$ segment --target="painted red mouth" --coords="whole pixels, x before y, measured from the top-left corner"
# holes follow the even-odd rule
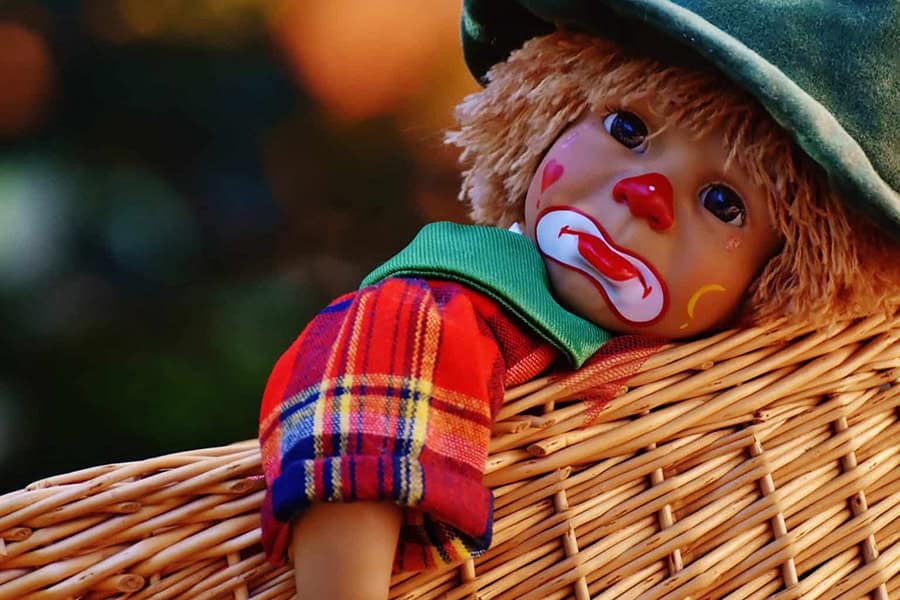
[[[640,271],[632,264],[619,254],[615,252],[600,238],[589,233],[575,230],[566,225],[560,229],[558,236],[569,235],[575,235],[578,239],[578,252],[590,265],[605,277],[616,282],[622,282],[638,278],[643,288],[643,297],[647,297],[652,290],[646,283]]]

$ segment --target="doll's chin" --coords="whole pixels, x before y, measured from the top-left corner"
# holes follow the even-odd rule
[[[678,321],[666,309],[653,324],[644,325],[624,320],[609,304],[605,297],[597,292],[593,285],[587,282],[573,281],[568,276],[572,273],[562,273],[555,277],[551,275],[559,302],[572,312],[611,332],[656,337],[675,340],[694,337],[719,328],[699,321]],[[557,284],[556,279],[570,280]]]
[[[570,311],[610,331],[620,333],[637,333],[640,328],[621,319],[609,305],[608,300],[599,292],[593,284],[587,281],[584,275],[577,274],[557,265],[552,265],[549,270],[553,288],[559,302]]]
[[[550,263],[549,268],[551,282],[556,296],[559,302],[570,311],[611,332],[653,335],[663,335],[658,332],[657,323],[649,325],[643,325],[623,319],[604,294],[600,293],[595,285],[588,280],[586,276],[556,264]]]
[[[627,322],[616,315],[606,306],[602,311],[598,309],[596,317],[588,317],[591,321],[607,330],[615,333],[640,335],[674,340],[695,337],[709,330],[696,324],[690,324],[683,329],[680,324],[670,320],[665,313],[654,323],[647,325]]]

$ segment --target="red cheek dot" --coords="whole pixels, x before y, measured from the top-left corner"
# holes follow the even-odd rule
[[[553,159],[550,159],[546,164],[542,173],[541,190],[542,193],[561,178],[564,172],[564,166]]]

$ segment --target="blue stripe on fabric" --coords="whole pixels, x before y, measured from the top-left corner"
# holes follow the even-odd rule
[[[385,473],[384,468],[384,457],[380,456],[377,462],[377,481],[378,499],[381,500],[385,499],[384,488]]]
[[[338,382],[328,397],[330,404],[331,415],[330,420],[330,429],[327,434],[323,431],[323,438],[327,437],[331,443],[332,450],[332,454],[336,454],[339,452],[341,435],[342,431],[341,426],[341,419],[342,415],[340,403],[340,399],[346,389]],[[340,376],[337,381],[340,381]]]
[[[356,464],[355,457],[351,454],[348,458],[348,464],[350,487],[350,497],[349,499],[353,500],[357,499],[356,482]]]
[[[444,563],[448,563],[452,562],[452,558],[447,551],[444,544],[449,538],[455,537],[453,532],[447,527],[442,527],[426,514],[424,517],[422,526],[429,541],[430,545],[437,549]]]
[[[314,388],[301,391],[294,395],[293,397],[282,403],[282,407],[287,403],[287,408],[282,410],[279,419],[284,424],[288,418],[296,412],[307,406],[316,402],[320,396],[320,391],[319,386],[322,384],[318,384]],[[309,394],[305,397],[303,397],[304,394]]]
[[[401,487],[400,487],[402,472],[402,463],[401,465],[402,458],[396,455],[391,457],[393,474],[392,481],[392,497],[402,502],[400,491]]]
[[[283,465],[295,463],[299,461],[305,461],[315,456],[314,437],[310,435],[299,437],[289,448],[282,448],[282,457],[281,461]]]
[[[280,522],[288,522],[295,516],[297,512],[309,506],[312,502],[306,497],[305,488],[305,466],[301,463],[295,463],[287,466],[283,472],[275,480],[272,485],[272,504],[275,517]]]
[[[334,490],[333,483],[333,473],[335,460],[340,460],[332,458],[327,460],[323,461],[323,498],[327,500],[333,500],[334,498],[333,494]]]
[[[281,431],[281,465],[289,464],[299,460],[304,460],[315,456],[314,416],[315,412],[311,406],[321,395],[318,388],[308,389],[309,397],[291,406],[279,416]],[[296,414],[302,409],[306,409],[307,414],[298,418]]]
[[[413,399],[413,382],[411,378],[404,378],[400,394],[405,417],[407,430],[404,439],[404,449],[403,454],[408,457],[412,452],[412,442],[414,435],[416,420],[416,408]]]
[[[346,299],[328,306],[319,313],[322,314],[326,314],[336,312],[340,312],[345,310],[353,303],[354,298],[352,296]]]
[[[363,399],[366,395],[367,391],[366,380],[366,375],[359,376],[359,389],[358,393],[355,397],[357,405],[356,412],[356,424],[355,447],[349,451],[352,453],[357,453],[361,452],[362,446],[362,438],[364,426],[363,413]]]

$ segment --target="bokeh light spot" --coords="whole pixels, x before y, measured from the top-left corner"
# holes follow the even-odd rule
[[[160,31],[166,22],[166,2],[162,1],[148,2],[144,0],[124,0],[120,8],[124,23],[129,29],[139,37],[151,37]]]
[[[301,0],[285,0],[278,10],[273,12],[273,28],[300,77],[318,99],[334,113],[348,119],[358,120],[388,113],[428,80],[429,73],[446,48],[433,42],[437,39],[455,40],[453,32],[458,28],[458,0],[429,0],[426,10],[421,3],[404,0],[330,0],[326,2],[309,2]]]
[[[67,233],[66,220],[69,209],[69,201],[65,194],[67,186],[62,183],[64,176],[52,167],[30,164],[26,162],[0,163],[0,290],[26,287],[35,283],[59,268],[64,256],[64,239]]]
[[[52,56],[45,40],[40,34],[20,24],[8,21],[0,21],[0,81],[4,87],[0,96],[0,135],[15,135],[29,131],[39,125],[47,111],[54,87],[55,73]]]
[[[110,207],[106,220],[105,233],[108,248],[119,269],[148,281],[163,282],[180,279],[186,276],[186,262],[194,253],[198,242],[195,237],[193,220],[180,198],[165,182],[150,171],[134,167],[121,167],[111,172],[106,183],[109,196],[114,202]]]

